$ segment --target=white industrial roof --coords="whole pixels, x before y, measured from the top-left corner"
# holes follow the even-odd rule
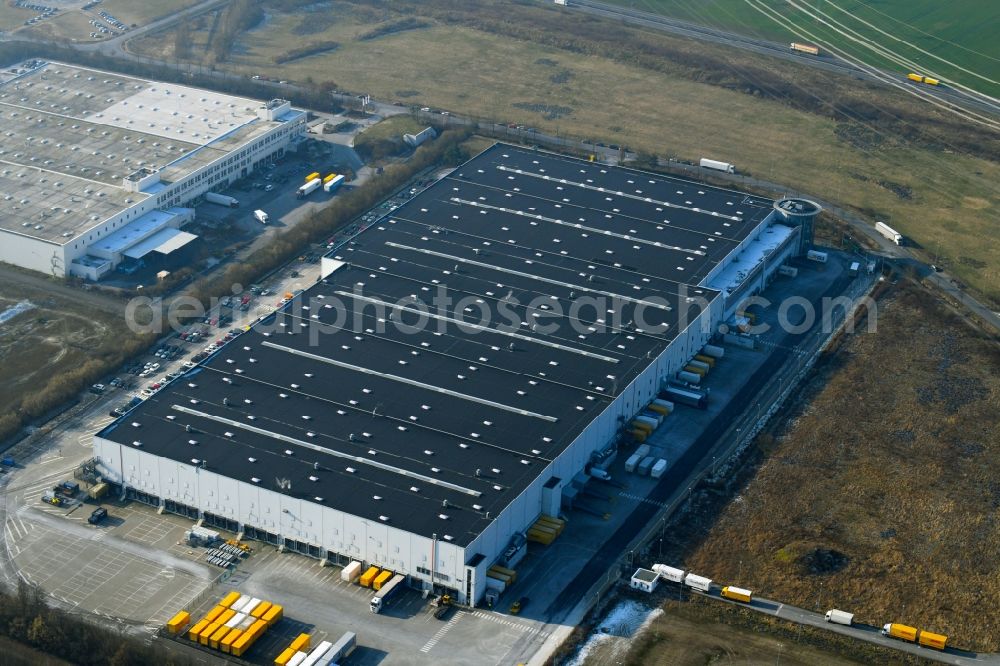
[[[194,234],[173,228],[167,228],[157,232],[152,236],[138,243],[124,252],[125,256],[135,259],[139,259],[152,252],[167,255],[179,249],[197,238]]]
[[[0,229],[60,244],[69,243],[116,214],[144,200],[149,194],[124,191],[121,179],[141,168],[159,169],[162,182],[173,183],[274,128],[278,123],[258,120],[255,110],[265,102],[178,85],[158,83],[65,64],[37,62],[14,67],[22,73],[0,80]]]

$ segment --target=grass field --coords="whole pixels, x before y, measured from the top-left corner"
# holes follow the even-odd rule
[[[24,22],[38,15],[36,11],[14,7],[3,0],[0,4],[0,31],[10,31],[23,26]]]
[[[951,636],[951,646],[993,652],[1000,650],[995,614],[985,611],[1000,594],[1000,520],[1000,347],[995,340],[985,340],[919,288],[902,284],[880,303],[876,333],[857,333],[820,371],[782,432],[762,435],[757,442],[767,457],[750,481],[698,538],[684,565],[711,577],[754,589],[765,597],[819,611],[838,608],[854,612],[859,622],[876,625],[901,622]]]
[[[663,607],[664,613],[653,620],[636,636],[607,635],[590,650],[582,666],[603,666],[607,664],[628,664],[632,666],[704,666],[712,664],[743,664],[750,665],[779,664],[786,666],[859,666],[865,662],[838,656],[831,650],[801,642],[795,642],[774,633],[764,633],[733,622],[733,615],[741,611],[732,607],[716,608],[702,604],[667,601]]]
[[[197,3],[198,0],[103,0],[97,9],[101,9],[111,14],[121,21],[130,26],[134,24],[141,26],[160,18],[186,8]]]
[[[1000,164],[951,151],[946,145],[925,146],[876,131],[858,136],[853,124],[792,109],[782,103],[625,64],[604,57],[588,56],[455,26],[441,25],[391,34],[371,40],[356,39],[373,27],[371,16],[356,14],[353,5],[337,3],[320,14],[270,14],[264,25],[243,36],[226,68],[249,75],[260,73],[296,81],[333,79],[339,87],[381,98],[448,109],[503,122],[519,122],[554,133],[624,144],[647,151],[692,160],[707,156],[736,163],[740,170],[836,201],[880,217],[927,248],[929,259],[947,267],[956,276],[1000,304],[1000,238],[986,230],[996,228]],[[271,58],[302,39],[305,30],[309,40],[332,40],[342,45],[336,52],[274,66]],[[173,39],[160,33],[137,44],[138,51],[169,58]],[[195,44],[203,44],[209,20],[205,18],[191,36]]]
[[[8,312],[10,308],[26,301],[33,306],[14,316],[6,316],[0,326],[0,365],[4,370],[4,381],[0,383],[0,418],[24,408],[34,412],[31,406],[38,396],[64,382],[69,377],[85,373],[92,364],[119,358],[124,349],[134,342],[134,337],[126,327],[123,304],[93,293],[79,292],[66,288],[48,288],[46,279],[3,266],[0,282],[0,313]]]
[[[994,96],[1000,95],[1000,44],[996,31],[996,3],[992,0],[966,0],[958,10],[954,5],[936,0],[825,0],[821,2],[804,1],[793,4],[786,0],[702,0],[696,3],[685,0],[606,0],[613,4],[661,14],[721,29],[782,41],[802,41],[834,46],[873,64],[900,71],[909,70],[887,60],[833,29],[854,31],[854,36],[877,42],[879,46],[940,74],[944,80],[958,82]],[[962,70],[963,68],[992,79],[992,83]],[[759,7],[771,8],[775,13],[760,12]]]

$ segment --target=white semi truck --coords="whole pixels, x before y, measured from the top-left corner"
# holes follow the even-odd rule
[[[875,225],[875,229],[883,236],[898,245],[902,245],[903,241],[903,236],[887,225],[881,222],[877,222]]]
[[[733,174],[735,173],[735,165],[728,163],[706,158],[701,158],[699,165],[702,168],[711,169]]]
[[[323,183],[321,178],[317,177],[307,182],[297,190],[297,197],[301,199],[307,196],[314,191],[321,187]]]
[[[376,592],[370,602],[370,608],[371,612],[376,614],[381,612],[389,598],[397,589],[402,587],[405,576],[401,574],[396,574]]]
[[[239,201],[233,197],[212,192],[207,192],[204,197],[207,202],[232,208],[236,208],[239,207]]]

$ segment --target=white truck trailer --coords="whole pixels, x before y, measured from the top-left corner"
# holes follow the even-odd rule
[[[254,218],[259,222],[266,225],[268,221],[269,217],[265,211],[259,209],[254,211]]]
[[[239,207],[239,201],[233,197],[212,192],[207,192],[204,197],[207,202],[232,208],[236,208]]]
[[[832,609],[826,612],[825,617],[826,621],[847,626],[852,626],[854,614],[840,610]]]
[[[903,242],[903,236],[887,225],[881,222],[876,222],[875,227],[876,231],[886,238],[901,246]]]
[[[376,614],[381,612],[389,598],[397,589],[401,588],[406,577],[401,574],[395,574],[392,579],[383,585],[370,601],[370,608],[371,612]]]
[[[316,177],[306,183],[297,190],[297,198],[304,198],[322,186],[322,178]]]
[[[711,590],[712,580],[708,578],[689,573],[685,576],[684,583],[685,585],[699,591],[708,592]]]
[[[677,568],[662,564],[654,564],[651,569],[657,573],[660,577],[672,582],[682,583],[685,576],[685,571]]]
[[[711,169],[728,173],[735,174],[735,165],[728,163],[706,158],[701,158],[699,164],[701,168]]]

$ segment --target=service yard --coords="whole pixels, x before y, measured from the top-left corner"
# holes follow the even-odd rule
[[[760,469],[714,521],[691,523],[687,543],[693,544],[684,562],[691,568],[757,590],[763,595],[814,610],[844,608],[871,625],[899,621],[948,635],[956,647],[984,651],[1000,650],[994,617],[982,610],[1000,591],[995,573],[1000,556],[1000,531],[994,519],[1000,497],[1000,470],[1000,348],[967,326],[919,287],[901,282],[880,302],[877,333],[858,332],[822,368],[804,394],[803,402],[774,433],[758,438]]]

